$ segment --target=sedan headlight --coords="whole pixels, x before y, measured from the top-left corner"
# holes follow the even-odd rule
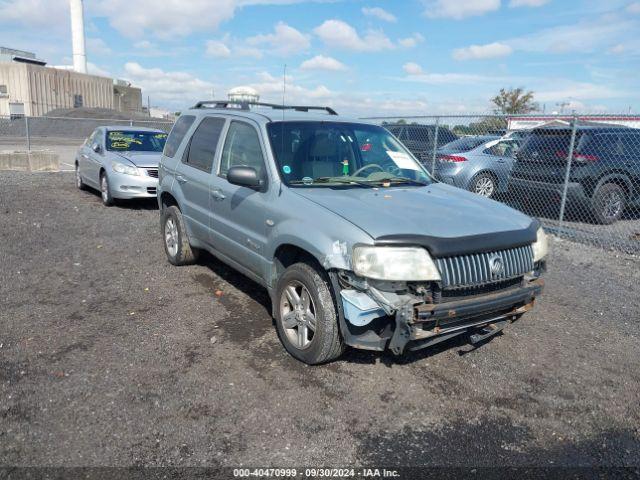
[[[131,175],[139,175],[139,173],[138,169],[134,166],[128,165],[114,161],[111,163],[113,170],[118,173],[126,174]]]
[[[537,232],[537,239],[532,245],[534,260],[534,262],[538,262],[546,257],[548,253],[548,243],[546,234],[541,226]]]
[[[436,281],[441,279],[440,274],[435,264],[426,249],[415,247],[387,247],[359,246],[354,248],[352,260],[354,272],[358,275],[369,278],[392,281],[414,281],[425,280]]]

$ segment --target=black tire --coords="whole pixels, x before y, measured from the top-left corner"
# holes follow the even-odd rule
[[[109,207],[114,205],[115,201],[112,195],[109,180],[107,174],[103,171],[100,176],[100,188],[101,198],[103,205]]]
[[[493,198],[497,192],[498,184],[495,176],[488,172],[481,172],[472,178],[469,184],[468,190],[486,198]]]
[[[274,301],[275,301],[276,326],[279,338],[287,351],[295,358],[309,365],[323,364],[337,358],[345,351],[345,346],[340,334],[337,310],[329,280],[325,272],[318,267],[305,263],[296,263],[285,270],[278,280]],[[283,303],[287,304],[289,300],[284,289],[298,284],[304,286],[309,293],[314,311],[315,325],[309,345],[302,349],[292,342],[290,337],[292,329],[285,327],[283,316]]]
[[[75,165],[75,174],[76,186],[79,190],[83,191],[87,190],[87,186],[82,179],[80,174],[79,171],[79,166],[77,162]]]
[[[170,206],[162,209],[161,214],[161,232],[164,247],[167,258],[170,263],[176,266],[180,266],[192,264],[196,262],[199,255],[199,251],[190,245],[187,232],[181,212],[176,206]],[[171,222],[175,227],[175,236],[172,232],[172,237],[175,245],[167,238],[168,233],[167,229],[172,230],[173,227],[168,223]]]
[[[614,183],[605,183],[597,188],[592,198],[592,212],[597,223],[604,225],[609,225],[614,223],[620,219],[626,207],[627,197],[625,189],[619,185]]]

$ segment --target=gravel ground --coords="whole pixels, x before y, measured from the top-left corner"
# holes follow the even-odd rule
[[[289,357],[281,348],[269,312],[269,300],[265,290],[209,257],[194,266],[178,268],[166,262],[158,227],[158,213],[153,202],[103,208],[97,194],[75,190],[71,173],[36,174],[0,173],[0,327],[0,465],[77,466],[246,466],[445,465],[638,466],[640,457],[639,258],[563,241],[553,241],[546,291],[533,312],[476,350],[458,340],[398,359],[390,355],[351,351],[333,364],[308,368]]]

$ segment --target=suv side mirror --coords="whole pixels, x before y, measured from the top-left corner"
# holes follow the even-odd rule
[[[100,153],[101,149],[101,147],[99,143],[93,143],[91,147],[92,150],[97,153]]]
[[[256,189],[262,187],[263,181],[258,174],[257,170],[255,168],[246,166],[232,166],[227,172],[227,181],[232,184]]]

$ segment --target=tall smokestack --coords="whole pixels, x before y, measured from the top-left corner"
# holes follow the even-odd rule
[[[72,35],[73,57],[73,66],[75,71],[81,73],[87,73],[87,65],[85,47],[85,37],[83,11],[83,0],[70,0],[71,25]]]

